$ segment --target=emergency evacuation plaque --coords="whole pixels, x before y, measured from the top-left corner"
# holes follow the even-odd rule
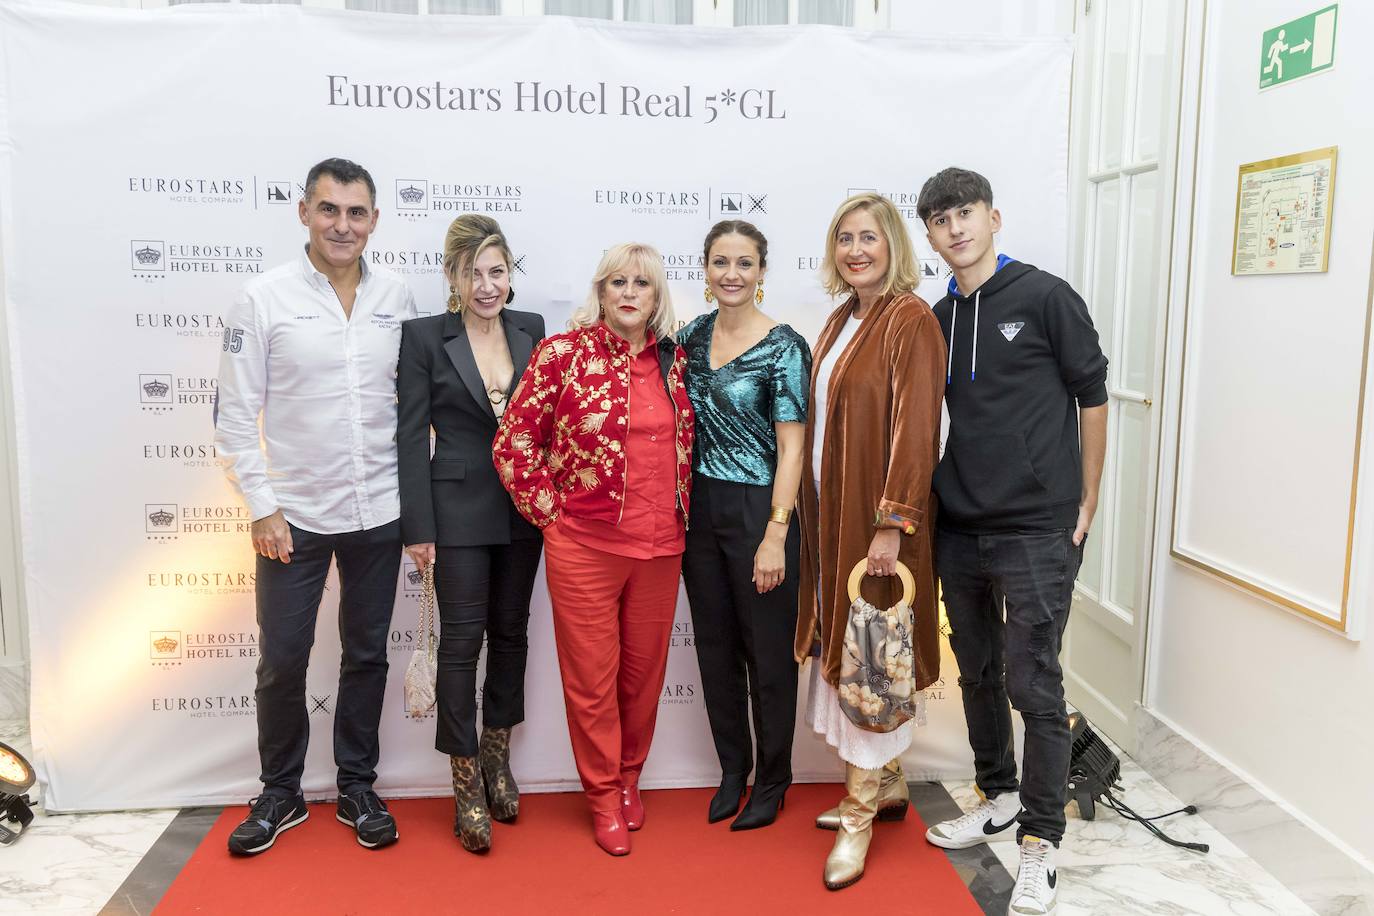
[[[1232,274],[1236,276],[1289,273],[1325,272],[1328,268],[1328,255],[1331,231],[1331,212],[1337,153],[1335,146],[1289,156],[1241,165],[1239,171],[1233,250]]]
[[[1337,21],[1338,3],[1327,7],[1264,32],[1262,36],[1259,84],[1261,90],[1316,74],[1331,68],[1334,61],[1334,49]]]

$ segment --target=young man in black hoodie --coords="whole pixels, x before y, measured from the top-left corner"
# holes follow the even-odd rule
[[[1058,656],[1085,541],[1096,509],[1106,441],[1107,364],[1085,303],[1064,280],[995,252],[993,237],[1002,225],[987,179],[975,172],[949,167],[925,182],[916,204],[933,248],[954,270],[948,294],[933,307],[948,344],[946,403],[951,422],[947,444],[932,481],[940,501],[935,561],[948,616],[982,804],[963,816],[931,827],[926,839],[944,848],[966,848],[999,835],[1019,821],[1020,864],[1009,913],[1046,914],[1055,908],[1057,877],[1053,859],[1065,827],[1066,785],[1071,743]],[[1010,713],[1014,705],[1026,725],[1022,779],[1018,782]]]

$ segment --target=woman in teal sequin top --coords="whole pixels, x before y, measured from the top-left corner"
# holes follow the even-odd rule
[[[767,255],[767,239],[751,223],[731,220],[714,225],[705,239],[707,299],[719,308],[694,320],[677,337],[687,354],[687,388],[697,417],[691,513],[683,562],[706,708],[722,770],[722,782],[710,804],[708,819],[714,823],[738,812],[751,769],[755,769],[754,790],[730,829],[749,829],[773,823],[791,781],[791,753],[797,691],[797,665],[792,653],[797,607],[800,538],[796,521],[790,518],[801,478],[811,359],[809,347],[800,334],[760,312]],[[749,712],[751,705],[758,752],[751,747]]]

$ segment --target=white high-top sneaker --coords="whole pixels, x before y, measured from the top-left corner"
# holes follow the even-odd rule
[[[992,800],[984,800],[972,810],[956,818],[939,823],[929,828],[926,833],[927,842],[946,849],[964,849],[996,839],[1016,827],[1018,816],[1022,810],[1018,792],[1001,794]]]
[[[1057,870],[1054,863],[1055,848],[1050,842],[1028,835],[1022,838],[1017,879],[1011,895],[1008,916],[1045,916],[1055,911],[1057,892]]]

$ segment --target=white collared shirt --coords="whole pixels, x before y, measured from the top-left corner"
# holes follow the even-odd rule
[[[337,534],[374,528],[399,518],[396,436],[396,381],[401,322],[417,316],[413,294],[398,276],[360,261],[362,273],[350,319],[346,318],[334,288],[303,251],[298,259],[249,281],[225,316],[216,415],[216,447],[231,483],[240,491],[255,521],[281,509],[288,522],[314,533]]]

